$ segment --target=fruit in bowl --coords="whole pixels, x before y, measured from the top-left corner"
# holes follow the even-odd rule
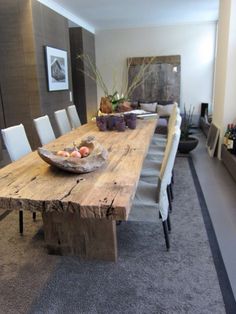
[[[91,136],[81,140],[81,142],[78,146],[73,142],[73,147],[65,148],[64,150],[54,151],[50,151],[42,147],[38,148],[38,154],[43,160],[49,164],[59,168],[70,172],[79,173],[85,173],[93,171],[99,168],[106,163],[107,158],[108,154],[107,150]]]
[[[70,157],[81,158],[82,157],[80,152],[76,150],[75,150],[70,153]]]
[[[87,146],[84,146],[80,147],[79,151],[82,157],[87,157],[89,155],[89,151],[90,152],[88,147]]]
[[[56,156],[66,157],[70,157],[70,156],[69,152],[63,150],[59,150],[56,154],[58,155]]]

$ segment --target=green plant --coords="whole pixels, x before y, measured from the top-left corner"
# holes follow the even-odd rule
[[[195,107],[190,105],[189,109],[187,110],[186,111],[186,107],[184,104],[184,112],[182,116],[181,131],[181,140],[188,140],[191,134],[190,130],[193,124],[192,121],[193,115],[195,108]]]

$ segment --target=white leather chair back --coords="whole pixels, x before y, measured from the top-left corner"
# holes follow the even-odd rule
[[[33,120],[39,137],[41,144],[44,145],[54,140],[55,140],[55,135],[50,122],[48,115],[46,115],[41,117],[40,117]]]
[[[167,144],[168,146],[168,142],[169,142],[173,132],[175,130],[175,126],[176,127],[180,128],[181,127],[182,117],[178,114],[176,114],[175,118],[172,123],[172,125],[168,132],[167,137]]]
[[[167,128],[168,128],[168,133],[174,125],[175,123],[177,112],[177,103],[174,103],[174,105],[170,115]]]
[[[159,208],[161,215],[163,221],[167,219],[168,214],[168,210],[169,204],[167,194],[167,185],[170,184],[176,155],[177,153],[180,137],[181,130],[180,132],[180,130],[177,126],[172,134],[171,139],[170,149],[164,164],[162,163],[161,171],[160,171],[158,188],[159,194],[159,198],[158,200],[159,204]]]
[[[67,110],[70,121],[73,128],[79,128],[77,127],[81,126],[81,122],[76,109],[75,105],[70,105],[72,106],[67,107]]]
[[[1,131],[4,142],[10,157],[11,161],[15,161],[19,159],[32,151],[27,137],[25,131],[23,124],[18,125],[3,129]]]
[[[60,109],[62,110],[55,111],[54,113],[57,124],[58,125],[59,131],[61,135],[65,134],[71,131],[71,126],[65,109]]]
[[[173,149],[173,137],[176,132],[180,133],[181,135],[181,131],[179,125],[179,123],[180,125],[182,120],[181,116],[178,116],[177,120],[176,120],[178,123],[172,130],[170,133],[165,150],[164,155],[162,162],[159,176],[162,178],[167,164],[168,160],[170,154]],[[177,152],[177,150],[176,149],[175,156]],[[177,148],[178,150],[178,147]]]

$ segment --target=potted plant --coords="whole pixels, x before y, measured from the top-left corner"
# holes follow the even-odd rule
[[[185,105],[184,107],[184,112],[182,117],[181,130],[181,135],[179,144],[178,149],[179,152],[182,153],[186,154],[188,153],[196,147],[198,143],[198,139],[189,135],[191,135],[192,121],[192,119],[194,111],[194,107],[190,106],[189,110],[187,111]]]

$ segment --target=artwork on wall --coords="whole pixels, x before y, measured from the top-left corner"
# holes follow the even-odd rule
[[[210,157],[214,157],[215,151],[216,153],[217,145],[217,144],[219,140],[220,132],[219,128],[218,128],[212,123],[211,122],[210,128],[208,133],[206,146]]]
[[[49,46],[45,46],[46,64],[47,71],[48,85],[48,90],[51,91],[68,90],[69,88],[68,77],[68,68],[67,51],[50,47]]]
[[[150,63],[149,70],[148,68],[149,73],[147,77],[133,92],[131,99],[134,101],[141,100],[153,102],[155,101],[159,101],[159,103],[164,105],[170,101],[176,101],[178,104],[180,101],[180,88],[181,66],[181,55],[173,55],[171,56],[142,57],[127,58],[128,64],[130,64],[128,71],[128,78],[129,86],[133,79],[140,69],[143,63]]]

